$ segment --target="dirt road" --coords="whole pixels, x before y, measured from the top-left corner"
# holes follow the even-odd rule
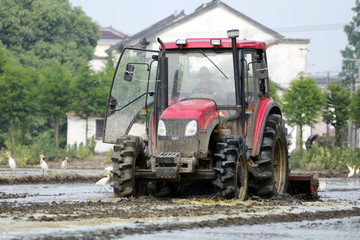
[[[320,193],[321,199],[314,202],[288,196],[283,196],[272,199],[253,199],[243,202],[231,200],[223,201],[213,200],[210,196],[200,197],[156,199],[151,197],[129,198],[118,198],[114,197],[108,185],[105,191],[99,192],[100,188],[92,183],[41,184],[5,185],[0,186],[0,238],[7,239],[21,238],[58,239],[95,239],[128,238],[133,239],[144,238],[151,239],[155,238],[166,239],[170,237],[175,239],[188,239],[212,231],[214,235],[202,236],[207,239],[219,239],[227,235],[226,239],[236,239],[240,236],[249,236],[249,240],[259,236],[254,229],[266,229],[269,225],[277,227],[276,233],[264,233],[267,239],[278,239],[282,236],[289,237],[286,233],[293,234],[293,228],[297,230],[300,238],[311,228],[322,226],[332,226],[332,230],[340,229],[344,221],[351,222],[346,225],[351,227],[344,231],[341,239],[346,239],[346,232],[349,236],[360,229],[360,209],[358,205],[360,198],[360,185],[357,179],[334,178],[328,180],[328,187],[326,192]]]

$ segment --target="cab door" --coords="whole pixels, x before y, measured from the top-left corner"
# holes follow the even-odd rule
[[[139,113],[147,114],[147,110],[152,106],[155,87],[157,63],[157,57],[152,56],[158,56],[158,51],[132,48],[125,48],[121,53],[113,78],[107,103],[105,118],[104,135],[103,142],[108,143],[115,143],[119,137],[130,134],[147,138],[146,129],[146,122],[148,118]]]
[[[254,133],[256,122],[256,117],[261,97],[268,97],[268,80],[264,81],[259,79],[259,72],[262,68],[266,68],[266,59],[264,50],[254,49],[246,49],[243,53],[243,62],[245,90],[245,108],[246,122],[245,127],[246,131],[246,143],[251,150],[253,146]]]

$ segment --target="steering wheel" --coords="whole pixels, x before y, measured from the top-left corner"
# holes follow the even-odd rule
[[[215,97],[216,92],[213,90],[208,88],[204,88],[198,87],[200,88],[195,88],[192,92],[192,94],[201,93],[199,94],[203,94],[214,95]]]

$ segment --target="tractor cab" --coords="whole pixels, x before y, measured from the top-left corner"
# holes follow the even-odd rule
[[[119,136],[128,135],[136,135],[141,136],[152,144],[149,149],[152,154],[171,151],[163,144],[165,139],[172,141],[172,145],[177,145],[184,140],[202,136],[209,138],[215,128],[221,123],[230,125],[231,134],[247,137],[247,146],[252,149],[253,137],[247,133],[254,127],[250,122],[262,96],[268,97],[268,89],[265,47],[265,43],[252,41],[237,41],[238,66],[239,71],[235,74],[231,38],[220,38],[216,39],[186,39],[164,44],[167,60],[167,69],[158,67],[162,52],[132,48],[125,48],[122,53],[116,69],[107,106],[104,142],[115,143]],[[195,153],[201,157],[206,157],[208,150],[206,145],[209,140],[208,138],[201,147],[198,140],[189,142],[193,149],[182,150],[185,155],[190,155]],[[165,70],[167,79],[164,85],[165,80],[159,78]],[[220,135],[228,134],[228,130],[220,130]],[[240,118],[243,112],[244,119]],[[242,83],[244,93],[242,94]]]

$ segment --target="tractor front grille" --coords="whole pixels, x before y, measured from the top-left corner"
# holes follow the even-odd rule
[[[199,145],[199,137],[198,133],[193,136],[185,136],[185,130],[187,123],[192,120],[186,119],[163,119],[166,127],[166,136],[158,136],[158,148],[159,152],[180,152],[181,156],[188,157],[192,157],[197,153]]]

